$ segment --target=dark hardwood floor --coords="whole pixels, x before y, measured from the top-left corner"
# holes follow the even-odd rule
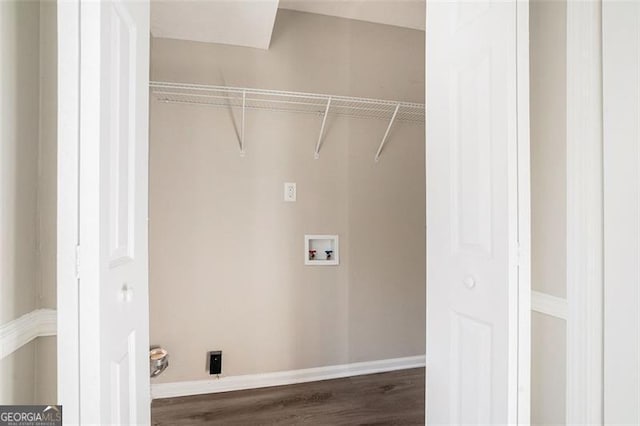
[[[424,368],[399,371],[316,382],[251,390],[156,400],[152,402],[152,425],[296,425],[301,424],[326,425],[424,425]]]

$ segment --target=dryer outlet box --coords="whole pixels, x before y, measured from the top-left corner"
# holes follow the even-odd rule
[[[222,362],[222,351],[209,351],[209,362],[208,360],[209,367],[209,375],[217,375],[221,374]]]

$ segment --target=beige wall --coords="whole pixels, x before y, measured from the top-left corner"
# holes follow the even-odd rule
[[[566,297],[566,5],[565,1],[535,0],[530,3],[530,24],[531,144],[532,216],[532,284],[533,290],[559,297]],[[532,319],[532,424],[564,424],[565,418],[566,333],[564,320],[534,313]]]
[[[566,5],[565,1],[534,0],[531,4],[530,24],[531,74],[531,134],[532,223],[533,289],[560,297],[565,297],[566,293],[566,183]]]
[[[531,369],[532,381],[532,411],[531,423],[535,425],[556,425],[565,424],[566,420],[565,414],[566,410],[566,325],[564,320],[556,318],[544,314],[533,312],[532,317],[532,332],[533,352]]]
[[[387,123],[383,121],[330,118],[319,161],[312,158],[320,123],[318,116],[248,110],[246,118],[246,158],[239,157],[236,132],[228,110],[151,102],[150,195],[150,287],[151,343],[164,345],[171,354],[170,367],[157,382],[206,379],[205,358],[207,350],[222,349],[225,376],[294,369],[424,354],[425,281],[424,224],[424,125],[396,125],[379,164],[372,160]],[[386,98],[424,102],[424,32],[280,10],[269,51],[153,38],[151,78],[157,80],[205,83]],[[304,233],[336,233],[340,235],[340,267],[312,267],[304,265]],[[298,202],[283,203],[283,182],[297,182]]]
[[[6,405],[11,404],[35,404],[35,377],[34,373],[35,357],[35,350],[36,342],[33,341],[23,346],[0,361],[0,404]]]
[[[35,292],[37,253],[36,246],[37,234],[36,229],[39,131],[38,126],[39,84],[39,4],[34,2],[10,2],[0,2],[2,65],[0,69],[1,97],[0,95],[1,115],[2,164],[0,168],[2,190],[0,207],[2,216],[0,245],[2,243],[0,274],[1,278],[0,323],[7,322],[34,309],[36,299]]]
[[[57,221],[57,13],[55,1],[45,1],[40,1],[40,58],[39,131],[38,182],[38,239],[39,257],[38,280],[38,293],[39,307],[55,309],[56,305],[56,251],[57,241],[56,237]]]
[[[43,307],[55,308],[55,195],[56,127],[55,26],[56,16],[54,3],[41,4],[36,1],[2,1],[0,5],[0,139],[1,146],[0,213],[0,324],[4,324],[35,309]],[[35,340],[0,361],[0,404],[48,402],[55,402],[55,338]]]
[[[38,308],[56,309],[57,305],[56,301],[57,251],[57,13],[55,1],[40,1],[40,91],[39,102],[40,112],[39,116],[38,195],[38,221],[37,228],[38,249],[37,288],[36,286]],[[35,367],[35,398],[39,403],[50,404],[57,400],[57,337],[43,337],[36,340]]]
[[[425,197],[424,126],[404,124],[396,126],[378,164],[372,160],[387,122],[368,123],[360,122],[352,125],[348,136],[337,141],[348,145],[349,155],[348,233],[349,237],[349,358],[350,362],[400,357],[425,353],[426,286],[425,251]]]
[[[0,137],[1,144],[0,218],[0,287],[0,325],[31,311],[36,308],[37,218],[38,142],[39,135],[37,122],[39,98],[39,4],[34,2],[0,2],[0,50],[2,58],[0,69]],[[33,402],[35,389],[33,372],[35,343],[31,343],[0,362],[0,404]]]

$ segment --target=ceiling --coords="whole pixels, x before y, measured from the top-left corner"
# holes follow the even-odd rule
[[[151,0],[151,33],[155,37],[179,39],[232,45],[264,49],[268,50],[278,8],[358,20],[421,30],[425,30],[425,0],[234,0]]]
[[[278,7],[278,0],[151,0],[151,32],[154,37],[158,37],[217,43],[256,48],[268,49]]]
[[[425,0],[280,0],[279,8],[300,11],[357,20],[421,30],[425,30]]]

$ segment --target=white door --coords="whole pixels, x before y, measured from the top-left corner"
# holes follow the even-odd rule
[[[121,425],[150,423],[150,389],[148,355],[149,344],[147,215],[148,183],[148,85],[149,63],[149,2],[139,0],[128,1],[80,2],[80,107],[79,274],[80,424]]]
[[[604,203],[604,424],[640,425],[640,271],[638,264],[640,252],[640,3],[628,1],[604,1],[602,7],[603,61]]]
[[[518,9],[529,5],[525,2],[488,1],[427,1],[427,160],[426,164],[427,176],[427,424],[513,424],[519,419],[518,394],[518,340],[527,341],[528,325],[524,320],[519,334],[519,292],[528,291],[529,281],[518,270],[518,239],[527,254],[528,190],[528,161],[528,132],[528,119],[517,111],[528,103],[528,86],[516,80],[519,61],[528,54],[528,39],[517,40],[518,26],[527,20],[518,18],[529,13]],[[520,77],[527,83],[528,72],[524,71]],[[527,409],[521,406],[520,420]]]

